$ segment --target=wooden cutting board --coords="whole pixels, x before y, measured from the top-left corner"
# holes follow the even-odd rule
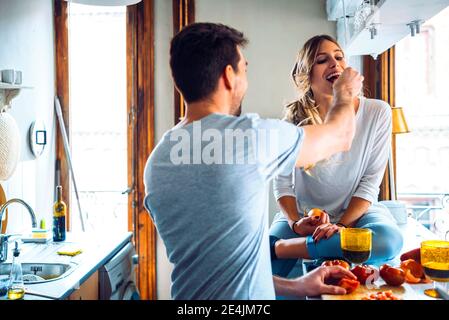
[[[377,280],[372,288],[368,288],[364,285],[360,285],[355,291],[350,294],[342,295],[332,295],[326,294],[321,296],[323,300],[360,300],[367,295],[381,291],[386,291],[391,290],[396,297],[403,300],[416,300],[420,299],[416,292],[409,284],[405,283],[398,287],[389,286],[385,284],[384,280]]]
[[[8,220],[8,210],[7,208],[2,218],[3,219],[1,228],[0,233],[4,234],[6,231]],[[2,187],[0,183],[0,208],[6,201],[7,203],[6,195],[3,188]]]

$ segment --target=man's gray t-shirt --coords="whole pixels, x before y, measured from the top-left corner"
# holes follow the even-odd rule
[[[165,134],[150,156],[145,169],[145,180],[146,196],[144,202],[165,245],[169,261],[174,264],[171,292],[173,299],[275,299],[270,259],[267,202],[267,184],[275,175],[291,173],[304,137],[304,130],[280,120],[262,120],[255,113],[238,117],[214,113],[182,127],[175,127]]]

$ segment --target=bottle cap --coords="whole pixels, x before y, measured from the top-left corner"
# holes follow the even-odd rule
[[[19,242],[15,241],[15,247],[13,251],[13,255],[14,257],[18,257],[20,253],[20,251],[18,247],[18,243]]]
[[[40,229],[46,229],[46,223],[45,219],[41,219],[40,222]]]

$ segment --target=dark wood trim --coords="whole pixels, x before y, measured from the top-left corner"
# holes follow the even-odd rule
[[[195,22],[195,0],[172,0],[173,10],[173,31],[175,36],[183,27]],[[185,109],[184,100],[182,96],[175,87],[174,92],[174,123],[177,124],[185,115]]]
[[[395,48],[393,47],[380,55],[379,55],[376,61],[370,56],[365,56],[363,63],[363,72],[365,79],[365,93],[368,98],[380,99],[389,103],[391,107],[395,107]],[[389,178],[390,173],[387,166],[382,183],[380,187],[379,200],[391,200]],[[396,172],[395,159],[395,136],[392,134],[392,156],[394,172]]]
[[[395,75],[396,71],[395,70],[395,62],[396,56],[395,47],[392,47],[388,52],[388,60],[389,64],[388,68],[389,88],[389,102],[392,107],[396,107],[396,94],[395,90],[396,86]],[[397,173],[396,162],[396,135],[392,133],[392,158],[394,174],[393,176],[394,182],[394,198],[397,199],[397,178],[396,171]]]
[[[135,154],[135,170],[129,178],[130,182],[135,181],[135,190],[130,195],[129,203],[131,208],[131,218],[130,225],[134,230],[136,249],[139,256],[138,275],[138,285],[140,293],[142,299],[157,300],[156,247],[156,229],[147,211],[143,205],[145,195],[144,180],[144,171],[147,159],[154,147],[155,141],[154,132],[154,7],[153,0],[144,0],[136,5],[128,8],[128,38],[127,42],[128,58],[128,103],[130,112],[132,100],[134,100],[135,116],[133,120],[134,126],[130,133],[135,135],[134,143],[128,138],[129,146],[134,146]],[[131,76],[133,60],[135,67],[135,73]]]
[[[128,117],[127,122],[127,146],[128,152],[127,156],[128,170],[127,178],[128,182],[128,230],[133,232],[135,235],[136,215],[136,205],[137,201],[136,196],[136,170],[137,158],[135,155],[137,148],[137,121],[136,112],[137,90],[136,91],[137,83],[136,67],[137,61],[137,43],[136,36],[137,14],[137,6],[129,6],[127,9],[127,31],[126,29],[127,37],[126,42],[127,58],[127,113]]]
[[[55,88],[56,94],[59,98],[66,129],[69,141],[70,141],[70,126],[69,99],[70,95],[69,88],[69,63],[68,40],[68,4],[66,1],[54,0],[55,49],[56,78]],[[63,141],[59,125],[56,125],[57,129],[56,140],[56,160],[60,160],[60,183],[62,187],[63,194],[63,198],[67,205],[67,230],[70,231],[71,227],[70,183],[69,168],[65,154]]]

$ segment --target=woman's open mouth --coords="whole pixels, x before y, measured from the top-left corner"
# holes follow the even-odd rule
[[[341,74],[340,72],[336,72],[332,73],[327,76],[326,75],[326,80],[332,83],[332,84],[338,79]]]

